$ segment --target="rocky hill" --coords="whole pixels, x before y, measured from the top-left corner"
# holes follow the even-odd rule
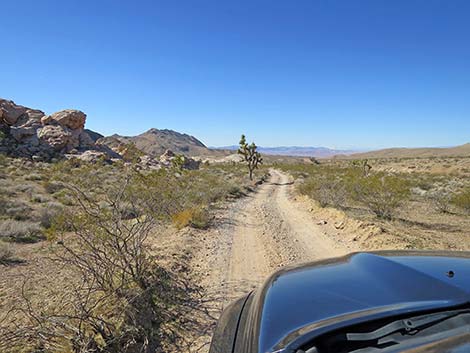
[[[199,164],[189,156],[216,156],[223,155],[222,151],[213,151],[209,149],[195,137],[170,130],[151,129],[144,133],[133,137],[114,135],[107,137],[91,130],[85,129],[86,113],[73,109],[64,110],[48,115],[39,110],[19,105],[10,100],[0,99],[0,152],[13,157],[23,157],[38,161],[49,161],[65,158],[69,159],[76,158],[89,162],[105,161],[111,162],[115,159],[122,159],[126,162],[136,161],[144,168],[157,169],[171,166],[176,163],[187,169],[196,169]]]
[[[10,100],[0,99],[0,151],[9,155],[47,161],[59,156],[69,155],[80,156],[86,153],[86,158],[93,156],[106,156],[107,158],[118,157],[115,153],[105,146],[96,145],[94,140],[85,129],[86,114],[78,110],[70,109],[64,110],[48,115],[39,110],[19,105]]]
[[[470,157],[470,143],[454,147],[440,148],[392,148],[373,151],[362,153],[358,153],[347,156],[337,156],[336,158],[360,159],[371,158],[369,159],[390,158],[421,158],[444,157]]]
[[[202,156],[223,155],[223,151],[217,151],[209,149],[200,141],[196,138],[187,134],[165,129],[161,130],[153,128],[137,136],[122,136],[116,134],[96,140],[98,144],[105,145],[115,150],[119,150],[120,146],[124,146],[132,143],[141,151],[151,156],[161,156],[166,150],[170,150],[178,154],[182,154],[188,156]]]

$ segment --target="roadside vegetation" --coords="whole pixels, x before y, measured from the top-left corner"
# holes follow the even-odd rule
[[[131,163],[102,163],[90,164],[72,160],[50,164],[5,158],[0,155],[0,265],[3,275],[1,286],[9,289],[0,296],[0,352],[72,352],[76,353],[101,352],[164,352],[187,351],[194,334],[206,330],[208,312],[201,288],[190,280],[186,272],[180,270],[186,261],[185,254],[178,254],[168,263],[166,255],[154,250],[162,232],[176,232],[187,227],[202,229],[210,227],[214,212],[221,204],[252,192],[257,183],[250,180],[244,168],[238,164],[203,165],[199,170],[183,170],[177,166],[158,170],[144,170]],[[258,170],[257,180],[262,179],[267,170]]]
[[[462,241],[470,228],[470,180],[466,174],[467,168],[461,168],[459,172],[445,173],[430,163],[428,159],[410,161],[394,160],[360,160],[356,161],[342,160],[324,160],[307,163],[291,163],[275,164],[275,166],[289,173],[294,177],[298,192],[316,201],[319,207],[337,209],[354,219],[376,224],[385,231],[392,233],[405,240],[409,248],[429,248],[438,247],[468,249],[468,241]],[[459,158],[455,164],[465,165],[465,159]]]

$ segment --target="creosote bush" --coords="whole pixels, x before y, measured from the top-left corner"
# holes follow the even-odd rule
[[[378,174],[374,174],[367,177],[358,178],[354,186],[354,195],[355,199],[370,209],[377,217],[387,219],[392,219],[396,210],[402,205],[404,201],[408,199],[410,194],[408,182],[402,178],[395,176],[380,173]]]
[[[309,196],[318,202],[321,207],[325,207],[330,206],[339,208],[344,206],[346,201],[347,196],[347,192],[346,188],[344,184],[341,180],[329,180],[325,178],[310,178],[299,186],[299,191],[304,194]]]
[[[160,197],[166,195],[165,182],[169,180],[164,178],[146,184],[148,180],[137,172],[126,171],[116,176],[111,187],[107,188],[99,178],[90,178],[83,184],[77,179],[66,185],[77,207],[65,208],[60,217],[55,217],[47,232],[55,256],[53,260],[66,274],[61,280],[60,289],[54,291],[53,286],[46,286],[48,303],[58,303],[53,306],[33,302],[34,290],[25,283],[23,296],[24,304],[20,311],[28,316],[30,324],[9,335],[15,339],[10,342],[0,341],[0,350],[7,345],[19,344],[22,349],[28,347],[33,351],[88,353],[144,353],[186,351],[181,345],[189,344],[188,328],[204,330],[205,323],[201,318],[205,311],[196,307],[201,304],[199,297],[199,288],[187,281],[183,274],[176,274],[158,264],[157,259],[151,254],[148,239],[159,235],[163,215],[169,214],[173,209],[170,198],[162,201]],[[131,217],[129,210],[135,210]]]
[[[410,184],[409,180],[400,175],[388,175],[380,172],[372,173],[368,167],[367,173],[364,173],[364,169],[353,166],[345,167],[334,165],[300,165],[282,165],[281,168],[298,177],[307,177],[304,182],[299,184],[298,188],[299,192],[317,200],[322,207],[330,206],[340,208],[350,205],[354,205],[358,203],[364,206],[380,218],[391,219],[398,208],[409,198],[410,192]]]

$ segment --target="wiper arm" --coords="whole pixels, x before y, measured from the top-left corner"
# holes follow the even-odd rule
[[[377,340],[396,332],[404,331],[408,334],[413,334],[420,330],[421,328],[429,326],[464,313],[469,313],[470,310],[466,309],[462,310],[458,310],[435,313],[395,321],[384,326],[374,331],[365,333],[347,333],[346,336],[349,341],[368,341]]]

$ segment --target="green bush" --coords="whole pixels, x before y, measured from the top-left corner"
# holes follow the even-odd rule
[[[378,174],[374,174],[367,177],[357,178],[354,183],[354,198],[372,211],[377,217],[391,220],[395,212],[409,197],[410,193],[410,186],[408,181],[398,176],[387,175],[380,173]]]
[[[319,202],[320,206],[323,207],[331,206],[337,208],[344,207],[347,199],[348,192],[343,181],[336,179],[331,180],[326,178],[312,178],[309,179],[299,186],[299,191],[304,194],[310,197]]]

